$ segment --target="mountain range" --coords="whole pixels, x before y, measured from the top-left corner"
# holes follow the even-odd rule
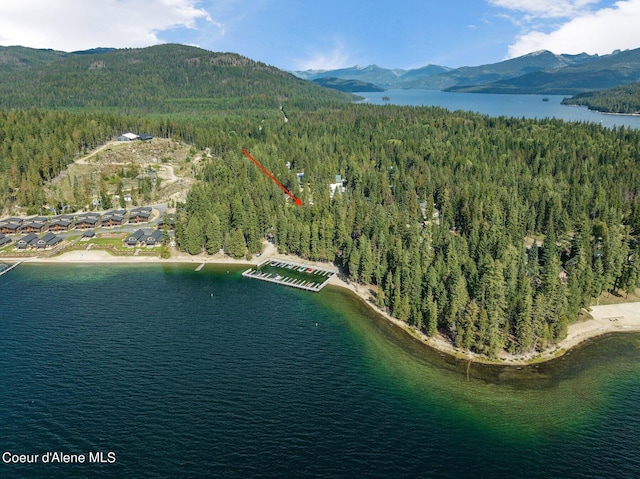
[[[217,53],[186,45],[166,44],[138,49],[99,48],[71,53],[22,47],[0,47],[0,108],[123,108],[128,112],[144,112],[153,111],[176,112],[247,108],[276,108],[284,105],[311,109],[313,105],[349,102],[354,97],[337,92],[379,91],[383,89],[425,89],[467,92],[570,95],[607,89],[640,81],[640,49],[617,51],[607,55],[560,55],[547,51],[541,51],[496,63],[455,69],[436,65],[428,65],[415,69],[387,69],[374,65],[333,70],[288,72],[233,53]],[[623,111],[636,111],[636,87],[623,93],[631,96]]]
[[[433,65],[411,70],[387,69],[374,65],[323,71],[313,70],[292,72],[298,77],[313,80],[330,77],[351,80],[357,80],[375,85],[385,89],[423,89],[465,92],[563,94],[569,95],[608,88],[619,85],[640,81],[640,49],[617,51],[607,55],[591,55],[584,53],[575,55],[557,54],[544,50],[539,51],[515,58],[491,64],[455,68]]]

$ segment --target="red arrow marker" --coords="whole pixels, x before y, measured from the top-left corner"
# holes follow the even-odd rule
[[[298,206],[302,206],[303,204],[301,200],[293,195],[287,188],[283,185],[265,168],[245,149],[243,147],[242,152],[258,166],[266,175],[286,193],[294,202]]]

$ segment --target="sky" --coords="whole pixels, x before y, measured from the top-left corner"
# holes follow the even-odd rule
[[[234,52],[285,70],[328,69],[375,64],[383,67],[408,69],[434,64],[456,68],[497,62],[543,49],[558,53],[608,54],[615,50],[640,48],[640,0],[190,0],[2,0],[0,4],[0,46],[18,45],[67,51],[83,50],[98,47],[135,48],[164,43],[183,43],[214,51]]]

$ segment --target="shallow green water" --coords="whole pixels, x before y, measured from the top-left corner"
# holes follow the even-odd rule
[[[371,312],[359,298],[330,286],[316,294],[240,277],[241,270],[205,268],[198,273],[186,266],[78,265],[74,266],[22,265],[0,279],[0,450],[20,453],[114,451],[118,460],[113,464],[0,464],[0,477],[470,477],[638,477],[640,444],[640,334],[614,335],[591,342],[556,361],[521,369],[468,364],[431,350]]]

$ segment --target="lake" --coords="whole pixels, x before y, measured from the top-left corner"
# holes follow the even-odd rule
[[[502,367],[470,364],[431,350],[371,311],[358,297],[331,286],[316,294],[241,277],[241,268],[207,266],[196,273],[194,265],[21,265],[0,278],[0,453],[45,455],[54,452],[92,458],[92,463],[0,464],[0,477],[112,477],[250,477],[532,478],[637,478],[640,464],[640,334],[618,334],[594,340],[553,362],[528,367]]]
[[[522,95],[465,93],[445,92],[433,90],[388,90],[384,92],[366,92],[357,94],[365,99],[361,103],[406,105],[417,106],[439,106],[453,111],[458,110],[473,111],[492,116],[503,116],[533,118],[555,118],[570,121],[597,123],[606,127],[625,126],[636,128],[640,128],[640,115],[618,115],[601,113],[589,110],[585,107],[570,106],[560,105],[564,95]],[[389,101],[382,100],[386,96],[390,97]],[[544,97],[549,101],[543,101]]]

